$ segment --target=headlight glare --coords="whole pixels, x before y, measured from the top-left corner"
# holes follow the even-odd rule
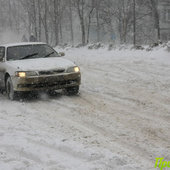
[[[79,67],[75,66],[77,67],[71,67],[67,69],[68,74],[69,73],[74,72],[78,73],[76,72],[80,72],[80,71]]]
[[[26,73],[24,72],[17,72],[16,75],[17,76],[21,78],[22,78],[26,77]]]
[[[79,67],[74,67],[74,71],[77,72],[81,71],[80,70]]]
[[[16,75],[18,77],[23,78],[33,76],[37,76],[37,73],[33,71],[30,71],[26,72],[16,72],[15,76]]]

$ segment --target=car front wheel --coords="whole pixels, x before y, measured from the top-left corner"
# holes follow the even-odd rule
[[[11,79],[12,78],[8,77],[6,83],[6,92],[8,96],[9,99],[11,100],[15,100],[17,96],[17,92],[15,92],[13,88],[13,84]]]
[[[75,86],[73,87],[69,87],[65,89],[66,93],[69,95],[77,95],[79,92],[79,86]]]

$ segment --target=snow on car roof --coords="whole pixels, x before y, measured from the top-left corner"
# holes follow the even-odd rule
[[[7,47],[19,46],[28,45],[32,45],[43,44],[47,44],[43,42],[22,42],[20,43],[16,43],[4,44],[0,44],[0,46]]]

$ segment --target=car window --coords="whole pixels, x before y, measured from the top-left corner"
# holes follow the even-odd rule
[[[1,62],[4,57],[5,52],[5,48],[4,47],[0,47],[0,60]]]
[[[7,60],[16,60],[27,59],[42,58],[47,56],[50,57],[59,57],[59,55],[54,49],[49,46],[45,44],[37,44],[35,45],[26,45],[10,47],[7,48]],[[49,55],[50,54],[52,55]]]

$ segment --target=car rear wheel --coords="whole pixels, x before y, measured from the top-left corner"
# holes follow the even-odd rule
[[[15,100],[17,96],[17,92],[15,92],[13,88],[13,84],[11,79],[12,78],[8,77],[6,83],[6,91],[7,95],[10,100]]]
[[[73,87],[69,87],[65,89],[66,93],[69,95],[77,95],[79,92],[79,86],[75,86]]]

